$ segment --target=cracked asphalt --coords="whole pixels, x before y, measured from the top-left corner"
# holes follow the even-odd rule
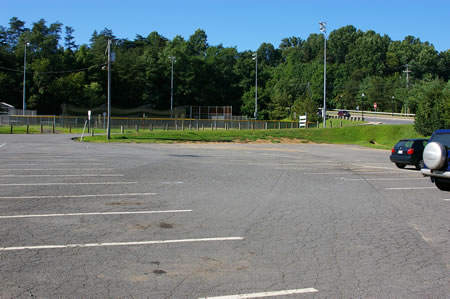
[[[68,135],[0,135],[0,194],[0,216],[35,215],[27,218],[0,218],[0,298],[48,297],[100,297],[196,298],[309,288],[314,288],[318,292],[285,296],[291,298],[364,298],[382,297],[409,298],[450,298],[450,193],[440,191],[426,178],[412,168],[398,169],[388,160],[390,152],[347,145],[285,144],[92,144],[72,142]],[[139,245],[128,242],[135,242],[237,237],[244,239]],[[94,247],[30,248],[38,245],[98,244]],[[181,213],[130,214],[124,212],[193,210]],[[123,212],[119,215],[86,213]],[[105,246],[104,243],[119,242],[120,246]],[[82,213],[78,215],[55,215],[53,214]]]

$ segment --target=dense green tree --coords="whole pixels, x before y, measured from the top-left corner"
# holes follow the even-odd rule
[[[430,136],[434,130],[448,128],[450,127],[449,117],[450,93],[450,83],[436,79],[429,82],[423,82],[415,87],[414,96],[417,100],[418,104],[418,108],[415,121],[415,129],[424,136]]]
[[[112,49],[116,54],[116,60],[112,65],[112,106],[124,108],[140,107],[161,110],[163,116],[170,108],[172,62],[168,57],[174,57],[174,106],[221,105],[233,105],[233,113],[253,117],[255,101],[255,62],[252,51],[238,52],[236,48],[208,44],[207,33],[201,29],[196,30],[187,40],[177,35],[171,40],[153,31],[147,37],[138,35],[132,40],[117,38],[109,28],[93,32],[90,43],[78,46],[73,36],[74,29],[57,22],[48,25],[42,18],[28,28],[25,23],[17,18],[11,18],[8,25],[0,26],[0,99],[21,108],[22,98],[24,52],[27,48],[27,101],[29,109],[37,109],[40,114],[60,113],[62,104],[77,106],[79,110],[104,105],[107,93],[106,47],[108,39],[112,40]],[[436,122],[448,124],[448,82],[450,75],[450,50],[439,52],[429,43],[409,35],[400,41],[392,41],[389,37],[370,30],[364,32],[350,25],[329,32],[327,44],[327,108],[354,109],[363,105],[365,109],[370,109],[375,101],[381,111],[418,113],[419,123],[425,118],[434,119],[432,128]],[[258,119],[287,119],[307,112],[311,117],[323,103],[323,74],[324,34],[311,34],[304,40],[299,37],[282,38],[278,48],[269,43],[262,43],[256,51],[258,66]],[[61,37],[63,28],[65,36]]]

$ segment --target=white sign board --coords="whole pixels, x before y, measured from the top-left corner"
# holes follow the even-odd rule
[[[299,116],[299,127],[302,128],[306,128],[307,120],[307,115],[305,114],[306,115]]]
[[[88,120],[91,120],[91,112],[89,109],[88,114]]]

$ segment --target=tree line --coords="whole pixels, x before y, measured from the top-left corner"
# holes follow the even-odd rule
[[[58,23],[49,24],[43,19],[33,23],[29,29],[24,22],[13,16],[7,26],[0,26],[0,100],[22,108],[22,98],[24,54],[27,50],[26,95],[27,109],[37,109],[39,114],[61,114],[61,104],[68,104],[80,107],[95,107],[106,103],[107,73],[104,69],[107,58],[105,54],[108,39],[112,40],[112,48],[116,55],[116,60],[112,66],[112,106],[124,108],[146,107],[157,110],[170,110],[171,74],[171,57],[175,57],[174,68],[174,106],[189,106],[220,105],[233,106],[233,114],[253,116],[255,101],[255,62],[250,51],[239,52],[235,47],[208,44],[206,32],[198,28],[188,39],[178,35],[171,40],[153,31],[146,37],[138,35],[132,40],[118,38],[107,28],[99,32],[94,31],[88,44],[78,45],[73,35],[75,28]],[[376,101],[378,111],[415,113],[423,119],[416,122],[417,126],[450,127],[450,50],[439,52],[429,43],[408,35],[400,42],[370,30],[364,32],[350,25],[331,31],[327,37],[327,105],[333,108],[370,110]],[[258,119],[286,119],[306,112],[314,118],[323,100],[323,72],[324,34],[310,34],[307,38],[289,37],[282,39],[278,47],[268,43],[262,43],[256,51],[258,62]]]

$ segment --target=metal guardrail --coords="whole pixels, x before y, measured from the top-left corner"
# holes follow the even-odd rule
[[[338,109],[332,109],[332,111],[336,112],[344,110],[349,112],[357,114],[361,114],[363,113],[369,115],[383,115],[390,116],[409,117],[415,117],[415,114],[398,113],[384,112],[366,111],[356,110]]]

